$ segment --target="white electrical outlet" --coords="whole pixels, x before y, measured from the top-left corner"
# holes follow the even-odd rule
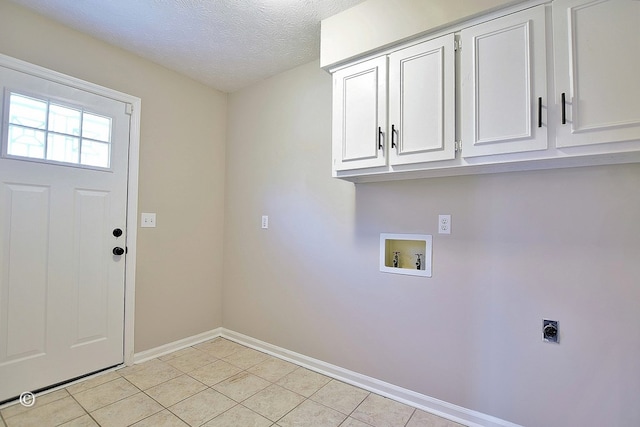
[[[141,213],[141,222],[140,226],[144,228],[152,228],[156,227],[156,213]]]
[[[261,225],[262,229],[268,229],[268,217],[267,215],[263,215],[262,217],[262,221]]]
[[[438,233],[441,234],[451,234],[451,215],[439,215],[438,220]]]

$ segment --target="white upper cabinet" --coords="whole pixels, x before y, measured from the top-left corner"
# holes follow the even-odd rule
[[[343,171],[421,163],[455,158],[455,58],[453,33],[421,43],[334,72],[333,113],[333,151],[334,171]],[[389,79],[387,87],[387,69]]]
[[[555,92],[557,107],[554,120],[558,122],[556,133],[557,147],[567,147],[640,140],[640,0],[600,0],[596,1],[574,0],[554,0],[553,5],[554,53],[556,71]]]
[[[640,162],[640,0],[538,0],[511,6],[402,44],[379,51],[373,59],[346,65],[334,72],[333,127],[333,176],[358,182],[520,170]],[[456,38],[461,42],[458,51],[454,49]]]
[[[454,35],[450,34],[425,42],[389,54],[389,165],[396,165],[446,160],[455,158],[455,68]]]
[[[386,162],[384,139],[386,128],[387,106],[387,70],[386,57],[380,57],[334,72],[333,84],[333,166],[336,171],[384,166]]]
[[[462,155],[466,158],[470,157],[522,152],[548,149],[546,116],[547,94],[545,18],[544,5],[532,8],[461,30],[462,103],[461,107],[462,127]]]

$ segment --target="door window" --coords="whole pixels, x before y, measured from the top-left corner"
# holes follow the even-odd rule
[[[90,112],[81,107],[71,105],[51,99],[7,91],[5,109],[3,140],[3,155],[7,157],[16,157],[52,163],[60,163],[76,165],[83,167],[110,168],[111,148],[112,118]]]

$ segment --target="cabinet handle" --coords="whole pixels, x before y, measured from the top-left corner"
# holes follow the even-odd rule
[[[395,129],[395,125],[392,124],[391,133],[391,148],[395,148],[396,147],[395,138],[395,134],[396,130]]]
[[[539,97],[538,100],[538,127],[541,128],[542,126],[542,97]]]
[[[378,149],[381,150],[383,149],[382,141],[382,137],[383,133],[381,127],[379,127],[378,130]]]
[[[565,93],[563,93],[561,94],[562,112],[562,124],[566,124],[566,97]]]

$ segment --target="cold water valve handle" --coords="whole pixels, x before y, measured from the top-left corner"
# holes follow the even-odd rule
[[[416,265],[416,269],[418,270],[422,270],[422,258],[421,260],[422,254],[418,253],[419,254],[415,254],[417,258]]]

